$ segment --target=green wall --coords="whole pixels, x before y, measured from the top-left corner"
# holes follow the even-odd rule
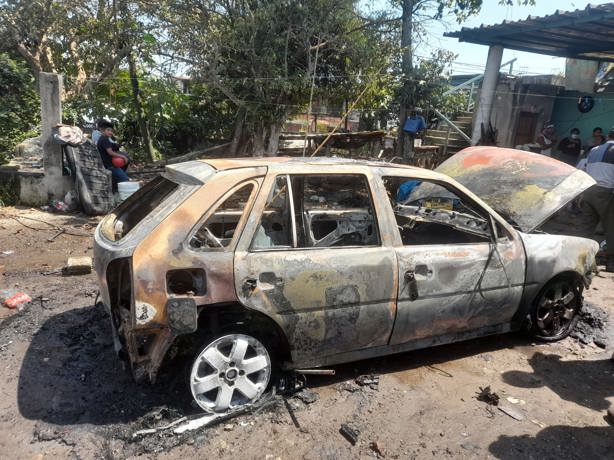
[[[614,94],[610,93],[606,93],[592,94],[595,100],[595,104],[592,110],[587,113],[581,113],[577,108],[578,98],[587,94],[574,91],[565,91],[559,95],[555,101],[552,117],[552,122],[555,124],[559,139],[561,139],[569,134],[569,130],[574,127],[580,129],[583,144],[592,134],[592,130],[596,127],[602,127],[605,136],[614,125]]]

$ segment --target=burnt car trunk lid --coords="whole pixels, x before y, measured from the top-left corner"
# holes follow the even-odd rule
[[[441,164],[436,170],[453,178],[469,189],[516,227],[527,233],[536,229],[552,215],[596,182],[584,172],[557,160],[543,155],[514,149],[483,146],[465,148]]]

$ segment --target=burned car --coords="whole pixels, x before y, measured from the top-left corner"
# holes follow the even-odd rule
[[[110,313],[116,349],[129,363],[136,381],[154,380],[169,349],[183,343],[196,344],[188,364],[186,391],[203,410],[223,414],[255,403],[270,384],[276,370],[320,367],[526,328],[536,337],[549,341],[564,338],[573,327],[582,304],[582,290],[589,285],[599,244],[589,239],[545,233],[539,228],[559,209],[595,182],[586,174],[551,158],[526,152],[489,147],[471,147],[450,158],[435,171],[394,164],[325,158],[226,159],[193,161],[166,167],[166,172],[143,187],[102,220],[95,233],[95,262],[102,302]]]

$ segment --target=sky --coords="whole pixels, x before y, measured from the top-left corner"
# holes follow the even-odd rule
[[[461,25],[451,20],[446,24],[434,21],[429,24],[427,42],[416,49],[415,54],[428,56],[430,49],[443,48],[451,51],[458,55],[452,69],[454,74],[464,74],[481,73],[484,69],[488,50],[487,46],[462,43],[456,39],[443,37],[443,33],[447,31],[456,31],[463,27],[478,27],[482,24],[487,25],[498,24],[505,20],[524,20],[528,15],[537,16],[544,16],[552,14],[558,9],[562,11],[572,11],[578,9],[584,9],[588,4],[597,5],[612,2],[596,0],[589,1],[567,0],[536,0],[536,6],[499,6],[499,0],[484,0],[480,14],[470,18]],[[565,59],[504,49],[502,63],[517,58],[514,64],[514,72],[520,71],[525,74],[563,74],[565,67]],[[370,3],[374,6],[383,0],[377,0]],[[419,52],[423,49],[424,53]]]

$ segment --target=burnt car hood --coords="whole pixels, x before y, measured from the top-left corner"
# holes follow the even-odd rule
[[[437,167],[436,171],[452,177],[474,193],[518,229],[528,233],[537,228],[556,212],[596,182],[584,172],[564,163],[544,155],[512,149],[484,146],[468,147],[454,155]]]

